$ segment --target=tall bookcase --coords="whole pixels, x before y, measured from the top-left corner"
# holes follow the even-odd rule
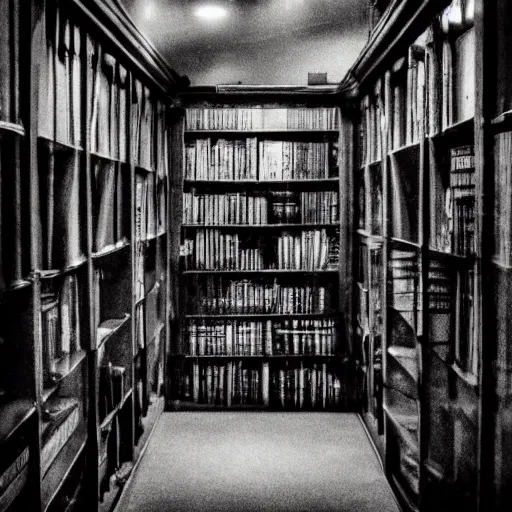
[[[369,43],[352,69],[351,76],[342,85],[346,92],[353,91],[357,132],[354,195],[358,198],[355,223],[355,273],[353,327],[360,360],[359,370],[365,421],[384,459],[386,471],[403,505],[409,510],[433,510],[453,505],[470,511],[479,509],[484,495],[482,473],[487,455],[482,451],[486,429],[482,403],[486,382],[482,353],[483,326],[482,317],[482,264],[484,212],[481,108],[483,99],[476,92],[483,82],[478,72],[483,62],[483,6],[478,2],[424,2],[420,8],[406,1],[391,3],[374,28]]]
[[[131,23],[116,1],[78,2],[3,0],[0,4],[0,55],[1,289],[2,333],[0,343],[0,510],[110,510],[116,502],[157,416],[163,407],[164,353],[169,343],[170,293],[170,191],[172,94],[179,80]]]
[[[180,308],[183,318],[180,341],[173,349],[173,359],[179,362],[174,398],[176,408],[342,409],[349,406],[350,395],[346,388],[342,361],[347,349],[340,306],[339,252],[340,240],[340,173],[344,172],[339,146],[339,111],[337,107],[319,102],[297,104],[257,101],[250,91],[241,89],[241,100],[223,101],[221,94],[202,102],[188,102],[185,115],[181,264],[182,294]]]

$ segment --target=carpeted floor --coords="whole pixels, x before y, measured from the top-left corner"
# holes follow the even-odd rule
[[[165,413],[161,416],[149,445],[127,492],[116,510],[120,512],[220,511],[224,512],[283,511],[310,511],[399,512],[392,492],[357,416],[353,414],[303,413],[184,412],[180,413]]]

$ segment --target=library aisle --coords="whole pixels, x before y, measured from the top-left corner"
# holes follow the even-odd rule
[[[125,512],[218,511],[316,511],[399,512],[393,494],[358,416],[350,413],[208,412],[174,412],[161,415],[147,449],[116,510]]]

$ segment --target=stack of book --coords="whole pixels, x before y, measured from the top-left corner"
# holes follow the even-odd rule
[[[191,130],[294,130],[334,130],[338,128],[339,121],[336,108],[330,107],[308,108],[263,108],[259,107],[251,108],[216,107],[210,108],[188,108],[186,114],[186,129]]]

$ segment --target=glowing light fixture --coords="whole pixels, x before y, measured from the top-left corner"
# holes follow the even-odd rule
[[[217,5],[212,4],[209,4],[198,7],[195,11],[195,15],[199,17],[208,20],[216,20],[224,18],[228,15],[228,11],[224,7]]]
[[[143,13],[145,19],[148,20],[152,18],[155,12],[155,7],[154,3],[150,1],[151,2],[147,2],[144,6]]]

